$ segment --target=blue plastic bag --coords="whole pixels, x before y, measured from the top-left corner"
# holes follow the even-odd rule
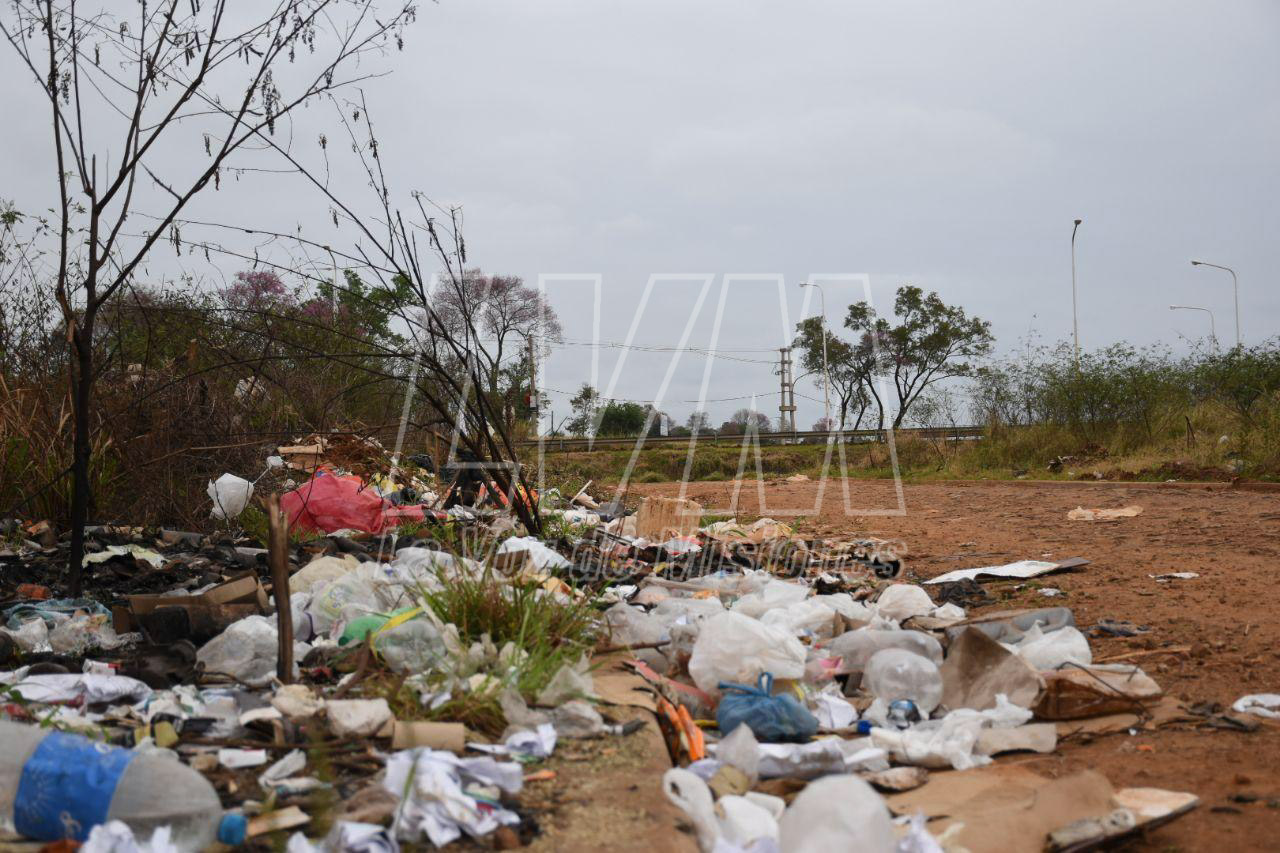
[[[818,720],[791,694],[771,695],[773,677],[771,673],[762,673],[757,687],[723,682],[718,685],[724,693],[717,709],[717,723],[722,735],[728,735],[740,724],[746,723],[759,742],[804,741],[813,736],[818,729]]]

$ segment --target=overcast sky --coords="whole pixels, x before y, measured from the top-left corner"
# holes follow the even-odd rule
[[[1273,2],[902,2],[743,2],[443,0],[422,6],[405,51],[384,60],[394,74],[366,86],[392,183],[464,207],[471,264],[537,282],[543,275],[570,342],[593,339],[593,287],[555,276],[583,273],[602,277],[599,339],[623,342],[637,317],[636,344],[678,345],[708,275],[713,277],[687,343],[709,347],[726,274],[732,275],[716,345],[743,360],[715,360],[706,396],[716,399],[759,394],[759,408],[777,418],[777,384],[768,350],[783,345],[806,306],[798,282],[824,274],[868,275],[876,307],[887,308],[897,285],[913,282],[990,321],[1003,353],[1031,331],[1048,343],[1071,336],[1071,220],[1083,218],[1077,245],[1082,346],[1183,341],[1207,334],[1205,314],[1169,311],[1171,302],[1211,308],[1224,344],[1235,338],[1229,275],[1188,265],[1193,257],[1233,266],[1240,274],[1242,331],[1246,344],[1280,332],[1278,205],[1280,180],[1280,5]],[[30,174],[46,145],[44,121],[22,122],[22,109],[39,102],[10,88],[3,196],[29,200],[49,184]],[[286,193],[267,181],[240,181],[206,205],[254,212],[262,224],[288,230],[317,206],[301,185]],[[673,355],[629,354],[611,395],[646,400],[657,397]],[[701,392],[706,359],[687,353],[673,369],[663,408],[682,421]],[[568,392],[592,378],[591,348],[566,344],[546,364],[546,386]],[[834,325],[864,286],[826,279],[827,314]],[[821,391],[806,378],[798,387],[801,428],[821,416]],[[604,349],[596,382],[608,386],[620,350]],[[748,400],[709,404],[717,423]],[[638,316],[650,276],[681,276],[658,281]],[[0,69],[17,80],[10,55]],[[568,398],[553,394],[561,416]]]

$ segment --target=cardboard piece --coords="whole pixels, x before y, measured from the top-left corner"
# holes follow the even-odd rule
[[[956,570],[922,582],[926,585],[972,580],[1028,579],[1050,574],[1075,570],[1088,564],[1089,560],[1077,556],[1057,562],[1051,562],[1032,560],[1025,560],[998,566]]]
[[[1074,852],[1091,850],[1122,835],[1153,828],[1193,809],[1199,800],[1193,795],[1154,789],[1126,789],[1114,791],[1109,781],[1096,771],[1088,770],[1055,779],[1045,778],[1019,765],[1001,764],[961,771],[934,772],[924,786],[907,792],[887,795],[885,801],[894,815],[911,815],[922,811],[928,820],[928,830],[936,837],[958,824],[948,846],[966,848],[972,853],[1041,852],[1050,834],[1059,832],[1069,825],[1086,821],[1108,824],[1106,818],[1118,809],[1130,809],[1135,820],[1120,832],[1057,848]]]
[[[1079,821],[1050,833],[1047,849],[1055,853],[1078,853],[1112,847],[1120,840],[1150,830],[1188,812],[1199,804],[1199,798],[1193,794],[1150,788],[1130,788],[1117,791],[1114,797],[1116,810],[1110,813]]]
[[[1183,710],[1179,701],[1175,697],[1165,696],[1152,703],[1147,703],[1147,710],[1151,717],[1145,721],[1136,713],[1116,713],[1091,718],[1056,722],[1055,726],[1060,740],[1077,735],[1096,735],[1116,733],[1138,728],[1152,730],[1169,723],[1181,721],[1192,721],[1201,719]]]
[[[454,722],[428,722],[420,721],[410,722],[395,720],[392,725],[392,749],[399,750],[417,747],[425,747],[437,750],[446,750],[461,755],[466,749],[467,730],[463,724]]]
[[[1138,712],[1163,695],[1162,688],[1152,679],[1136,667],[1126,667],[1127,671],[1113,671],[1109,668],[1096,666],[1084,668],[1071,668],[1044,673],[1045,691],[1033,708],[1036,718],[1046,720],[1069,720],[1117,713]]]
[[[929,777],[929,771],[923,767],[907,766],[901,766],[882,771],[860,773],[859,775],[880,792],[902,792],[912,790],[926,783]]]
[[[310,817],[296,805],[292,805],[285,808],[259,815],[249,820],[245,837],[252,838],[272,832],[294,828],[309,823]]]
[[[145,617],[162,608],[178,608],[188,611],[191,628],[199,634],[218,625],[223,627],[248,615],[265,613],[269,607],[268,595],[255,574],[248,572],[214,587],[199,595],[186,596],[136,595],[126,597],[127,607],[113,607],[113,628],[119,634],[138,630],[138,617]]]
[[[1124,518],[1135,517],[1143,512],[1143,508],[1138,505],[1132,505],[1120,508],[1088,508],[1078,507],[1068,512],[1068,520],[1101,521],[1114,521]]]
[[[1024,752],[1051,753],[1057,746],[1057,735],[1056,726],[1051,723],[1033,723],[1011,728],[990,728],[980,730],[974,749],[975,754],[991,756],[1012,752]]]
[[[936,837],[953,824],[963,823],[950,840],[974,853],[1038,852],[1042,850],[1049,833],[1072,822],[1108,813],[1114,809],[1112,786],[1105,777],[1094,771],[1085,771],[1056,779],[1048,779],[1016,765],[991,765],[963,771],[934,772],[924,786],[908,792],[886,796],[886,801],[891,811],[899,815],[910,815],[922,810],[929,820],[928,829]]]
[[[673,537],[695,535],[699,529],[703,508],[699,503],[686,499],[650,496],[643,500],[635,516],[636,536],[653,541],[665,541]]]
[[[655,712],[657,707],[652,688],[646,680],[634,671],[624,666],[622,662],[629,659],[623,654],[612,659],[604,658],[605,663],[596,666],[602,659],[593,660],[592,682],[596,697],[604,703],[614,705],[636,707]]]
[[[1044,679],[1020,657],[1007,651],[1002,645],[976,628],[966,628],[950,645],[947,656],[939,670],[943,680],[943,704],[950,709],[965,708],[984,710],[995,707],[997,694],[1005,694],[1012,703],[1029,708],[1035,706],[1045,687]]]

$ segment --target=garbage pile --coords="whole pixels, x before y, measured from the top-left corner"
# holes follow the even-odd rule
[[[870,538],[812,539],[773,519],[709,521],[694,501],[648,497],[634,509],[579,493],[514,496],[539,506],[543,537],[522,529],[490,483],[441,488],[428,460],[409,476],[377,478],[328,463],[325,441],[283,448],[266,465],[279,476],[310,475],[279,498],[290,525],[287,590],[274,587],[266,544],[233,525],[251,506],[254,483],[231,475],[209,484],[214,515],[227,525],[217,534],[92,527],[85,599],[59,599],[46,572],[66,549],[63,539],[16,524],[0,558],[0,683],[5,691],[0,790],[15,790],[11,829],[27,839],[83,841],[83,850],[192,850],[288,835],[287,850],[397,850],[401,844],[499,837],[503,847],[530,842],[539,829],[520,797],[528,772],[566,739],[628,738],[646,725],[597,690],[596,675],[619,662],[650,696],[674,766],[658,784],[687,817],[703,851],[1078,849],[1150,828],[1196,806],[1195,795],[1149,789],[1116,789],[1092,771],[1051,779],[994,758],[1012,752],[1048,753],[1072,733],[1114,731],[1176,719],[1178,707],[1137,665],[1097,663],[1069,608],[970,613],[958,602],[984,579],[1079,570],[1086,560],[989,567],[923,584],[907,583],[904,544]],[[1270,714],[1273,696],[1248,705]]]

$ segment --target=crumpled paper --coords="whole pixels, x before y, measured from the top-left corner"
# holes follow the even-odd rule
[[[286,853],[399,853],[399,844],[389,831],[380,825],[347,821],[338,821],[324,840],[316,844],[307,839],[303,833],[297,832],[291,836],[286,846]]]
[[[46,703],[82,700],[86,704],[121,701],[137,702],[147,699],[152,693],[152,689],[143,682],[129,677],[86,673],[59,673],[28,675],[25,667],[10,673],[0,673],[0,684],[8,684],[21,695],[22,699],[29,702]]]
[[[171,842],[171,828],[166,826],[155,829],[148,842],[138,842],[129,826],[117,819],[93,827],[86,840],[78,849],[83,853],[178,853],[179,848]]]
[[[512,755],[518,758],[548,758],[554,750],[557,740],[557,734],[554,726],[550,723],[542,723],[534,729],[526,729],[515,731],[508,735],[501,744],[469,744],[468,748],[493,755]]]
[[[392,826],[396,839],[417,842],[424,834],[435,846],[443,846],[459,838],[464,832],[473,837],[480,837],[495,831],[499,826],[519,824],[519,816],[497,804],[468,794],[466,788],[494,786],[509,793],[519,792],[523,783],[523,771],[517,762],[499,762],[490,757],[460,758],[451,752],[426,749],[413,749],[396,753],[388,757],[383,785],[387,790],[401,798]]]

